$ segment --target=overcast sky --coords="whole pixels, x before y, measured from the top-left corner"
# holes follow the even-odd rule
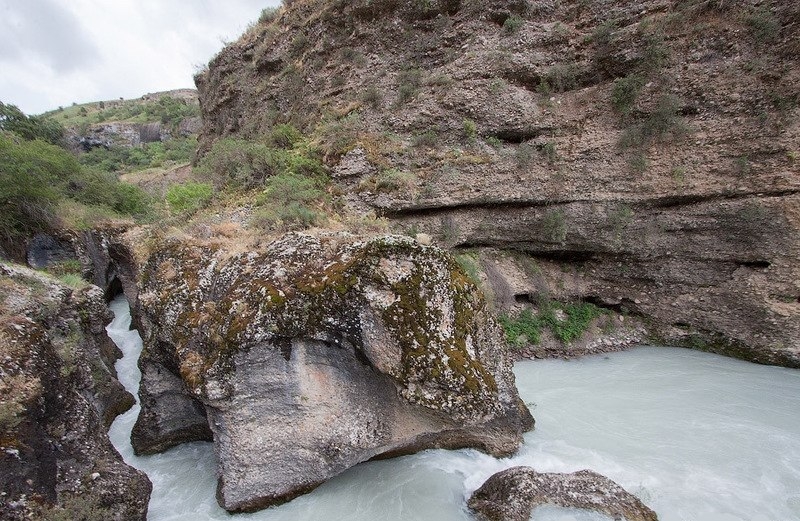
[[[93,101],[138,97],[147,93],[194,86],[192,77],[226,42],[234,40],[253,22],[257,20],[263,8],[280,5],[280,0],[0,0],[0,101],[16,105],[28,114],[36,114],[62,106]]]

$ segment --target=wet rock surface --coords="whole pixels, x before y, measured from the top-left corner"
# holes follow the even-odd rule
[[[534,508],[547,504],[587,510],[604,514],[616,520],[633,521],[657,521],[658,516],[637,498],[609,479],[593,471],[583,470],[569,474],[539,473],[529,467],[513,467],[492,476],[477,490],[473,493],[468,502],[469,507],[487,521],[528,521]]]
[[[291,233],[260,251],[234,255],[179,240],[168,240],[153,253],[142,269],[139,307],[142,318],[145,348],[139,364],[145,372],[141,390],[143,408],[134,431],[134,446],[147,453],[196,434],[185,431],[187,424],[199,425],[195,407],[180,421],[159,421],[159,411],[169,393],[164,392],[179,375],[185,389],[185,403],[192,399],[205,408],[219,460],[218,501],[229,511],[249,511],[280,503],[306,492],[353,465],[374,458],[412,453],[424,449],[474,447],[497,456],[514,453],[533,421],[516,391],[510,358],[499,330],[477,289],[447,252],[400,237],[386,237],[360,241],[345,234],[313,235]],[[140,432],[148,432],[148,439],[136,439]]]

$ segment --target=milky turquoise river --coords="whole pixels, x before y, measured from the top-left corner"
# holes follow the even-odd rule
[[[475,451],[427,451],[417,455],[359,465],[304,496],[282,506],[251,514],[229,515],[215,503],[215,457],[211,443],[190,443],[155,456],[135,457],[128,438],[139,410],[139,404],[113,422],[109,435],[126,462],[146,472],[154,486],[147,520],[384,521],[473,521],[465,506],[466,497],[493,473],[514,465],[529,465],[543,472],[568,472],[588,468],[609,476],[656,511],[661,521],[800,521],[800,371],[763,366],[679,348],[640,347],[629,351],[571,361],[552,360],[519,362],[515,367],[518,389],[538,422],[515,457],[499,460]],[[137,331],[129,331],[130,316],[126,300],[118,298],[110,305],[116,317],[107,331],[126,356],[116,363],[120,381],[136,396],[140,375],[136,363],[142,346]],[[533,514],[536,521],[595,521],[609,518],[546,506]]]

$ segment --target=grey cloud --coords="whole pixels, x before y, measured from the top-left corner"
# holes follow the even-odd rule
[[[83,32],[80,20],[54,0],[0,0],[0,59],[5,61],[18,60],[27,53],[32,53],[57,72],[67,73],[90,63],[99,56],[98,50]]]

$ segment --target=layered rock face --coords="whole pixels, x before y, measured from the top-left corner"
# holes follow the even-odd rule
[[[604,514],[616,520],[633,521],[657,521],[657,515],[637,498],[609,479],[593,471],[584,470],[568,474],[540,473],[529,467],[513,467],[493,475],[469,498],[468,506],[487,521],[528,521],[535,507],[548,504],[591,511]]]
[[[800,14],[797,2],[650,0],[638,2],[588,1],[440,1],[422,2],[318,0],[292,3],[274,21],[257,26],[221,52],[197,80],[204,119],[201,152],[226,135],[257,138],[277,123],[288,121],[317,137],[351,212],[374,210],[390,219],[396,228],[432,234],[441,246],[477,253],[501,308],[544,296],[564,301],[583,300],[644,318],[653,341],[677,343],[766,363],[800,367],[800,178],[798,104],[800,33],[795,30]],[[397,191],[385,180],[399,172],[405,184]]]
[[[236,255],[178,240],[165,242],[143,267],[139,305],[146,347],[140,363],[144,373],[141,392],[143,409],[134,431],[134,447],[141,452],[160,450],[173,443],[205,437],[202,412],[191,404],[203,404],[219,458],[219,501],[230,511],[247,511],[287,501],[360,462],[432,448],[474,447],[497,456],[513,453],[534,421],[517,394],[509,357],[500,332],[475,286],[447,253],[402,237],[387,237],[360,242],[342,234],[319,237],[290,233],[261,251]]]
[[[43,274],[19,266],[0,264],[0,488],[2,492],[0,515],[3,519],[80,519],[145,520],[151,485],[144,474],[126,465],[108,440],[107,431],[113,419],[134,404],[133,398],[116,379],[113,363],[121,354],[108,337],[104,328],[111,318],[100,289],[89,285],[80,289],[72,289]]]

